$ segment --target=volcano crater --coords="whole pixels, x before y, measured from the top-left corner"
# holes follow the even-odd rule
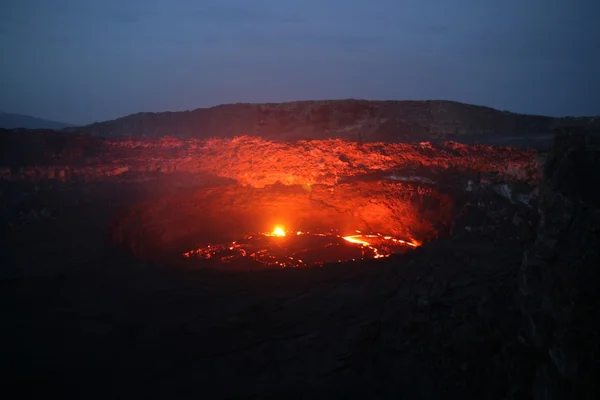
[[[413,144],[376,143],[360,144],[339,140],[326,140],[311,142],[272,142],[257,138],[240,137],[231,140],[213,139],[205,143],[169,142],[171,146],[197,149],[193,156],[169,161],[173,170],[207,174],[228,180],[162,196],[131,206],[115,219],[112,231],[114,241],[139,257],[188,265],[232,269],[253,269],[310,266],[369,258],[382,258],[395,253],[403,253],[448,233],[457,212],[468,200],[465,195],[476,186],[535,180],[537,166],[534,153],[515,149],[485,146],[467,146],[451,142],[438,147],[427,143]],[[134,160],[139,147],[127,142],[117,142],[116,147],[128,149],[128,159]],[[128,174],[148,167],[135,161]],[[154,150],[149,146],[139,156],[148,158]],[[277,228],[281,234],[273,234]]]
[[[166,197],[134,205],[116,219],[113,231],[114,239],[140,257],[167,260],[190,265],[230,269],[250,269],[313,266],[331,262],[355,261],[366,258],[379,258],[407,251],[435,238],[450,223],[454,206],[452,195],[439,192],[435,187],[388,180],[369,180],[334,185],[288,185],[278,184],[257,188],[237,184],[199,189],[190,194]]]

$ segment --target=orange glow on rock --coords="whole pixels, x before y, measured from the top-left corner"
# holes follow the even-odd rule
[[[361,144],[341,139],[332,139],[290,142],[274,141],[256,137],[239,136],[232,139],[216,138],[206,140],[196,139],[181,140],[177,139],[163,140],[136,138],[120,138],[107,141],[108,158],[121,159],[125,150],[127,164],[131,172],[161,169],[168,171],[191,172],[207,172],[221,177],[234,179],[241,184],[259,188],[278,183],[285,185],[300,185],[305,192],[314,192],[316,184],[335,185],[345,178],[384,170],[418,167],[436,168],[442,170],[457,168],[497,173],[519,179],[540,173],[535,152],[482,145],[470,146],[453,142],[448,142],[436,147],[427,142],[418,144],[371,142]],[[173,149],[181,149],[176,157],[164,157],[165,152],[173,152]]]

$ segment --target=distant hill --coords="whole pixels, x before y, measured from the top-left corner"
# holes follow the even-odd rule
[[[73,127],[74,125],[61,122],[46,120],[25,115],[10,113],[0,112],[0,128],[7,129],[16,129],[20,128],[29,129],[49,129],[58,130],[69,127]]]
[[[332,100],[328,101],[304,101],[281,103],[251,104],[231,104],[180,112],[140,113],[113,120],[71,129],[69,131],[100,137],[120,137],[124,136],[145,137],[171,136],[181,138],[229,137],[243,135],[254,135],[266,138],[290,140],[302,139],[344,138],[352,140],[377,141],[387,141],[464,140],[481,137],[507,137],[529,135],[548,135],[558,128],[566,126],[589,127],[600,128],[600,118],[562,118],[517,114],[485,107],[450,101],[435,100],[429,101],[392,101]]]

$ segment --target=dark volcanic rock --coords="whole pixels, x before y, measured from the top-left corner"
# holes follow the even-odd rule
[[[597,316],[600,311],[600,298],[598,291],[600,256],[600,188],[598,180],[600,175],[600,147],[589,138],[581,135],[566,135],[557,137],[555,147],[548,160],[540,196],[539,213],[540,220],[534,244],[525,254],[521,270],[521,300],[524,319],[523,332],[539,354],[536,379],[533,387],[535,399],[577,398],[582,399],[591,399],[600,397],[598,382],[600,370],[600,353]]]
[[[29,167],[37,165],[67,165],[71,168],[85,164],[87,159],[92,159],[101,153],[104,140],[98,138],[75,135],[49,130],[10,130],[0,129],[0,166],[15,169],[21,167]]]
[[[390,101],[336,100],[332,101],[304,101],[284,103],[252,104],[232,104],[181,112],[145,113],[135,114],[114,120],[73,128],[72,131],[88,135],[106,137],[153,137],[172,136],[180,138],[230,137],[245,135],[287,140],[340,138],[358,141],[385,141],[398,142],[448,140],[489,136],[509,137],[519,135],[531,136],[551,134],[554,128],[565,126],[600,126],[600,118],[557,118],[518,114],[472,105],[449,101]]]

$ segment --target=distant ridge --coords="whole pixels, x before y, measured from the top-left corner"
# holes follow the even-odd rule
[[[242,103],[222,105],[190,111],[133,114],[119,119],[68,129],[68,131],[99,137],[152,137],[171,136],[181,138],[230,137],[244,135],[260,136],[264,138],[287,140],[337,138],[362,141],[390,141],[465,140],[469,138],[547,135],[562,127],[571,126],[597,129],[600,125],[600,118],[557,118],[545,116],[518,114],[486,107],[443,100],[415,101],[374,101],[349,99],[344,100],[307,101],[255,104]]]
[[[49,129],[58,130],[75,126],[66,123],[42,119],[26,115],[1,112],[0,110],[0,128],[7,129],[17,129],[21,128],[28,129]]]

